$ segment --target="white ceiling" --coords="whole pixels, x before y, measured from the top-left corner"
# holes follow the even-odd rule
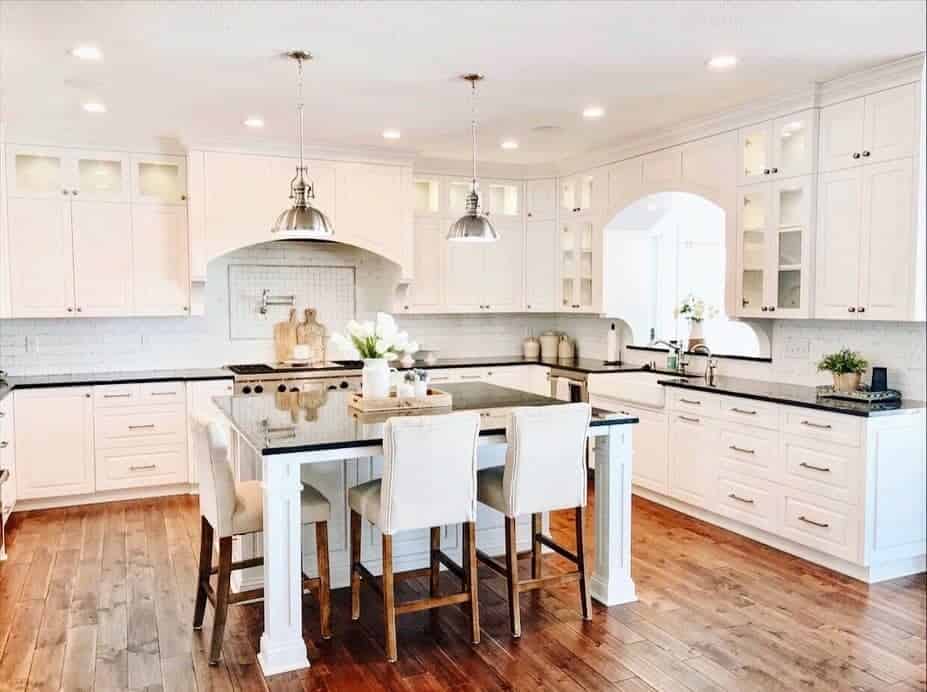
[[[1,3],[3,108],[9,131],[70,138],[73,142],[116,143],[171,137],[185,144],[224,143],[242,148],[273,148],[294,143],[295,69],[278,55],[293,48],[310,49],[318,58],[307,67],[307,137],[314,145],[394,148],[432,158],[466,158],[469,146],[469,94],[455,76],[475,69],[488,75],[480,90],[481,157],[522,164],[550,161],[611,144],[669,125],[736,106],[758,97],[797,90],[809,84],[925,50],[925,3],[920,1],[730,2],[252,2],[225,0],[185,2],[5,0]],[[731,52],[741,61],[734,72],[712,74],[703,65],[710,55]],[[101,64],[82,62],[67,53],[81,41],[99,44],[106,56]],[[600,122],[583,121],[580,110],[593,102],[608,110]],[[109,111],[102,116],[83,113],[79,104],[89,99],[103,100]],[[261,131],[248,130],[240,122],[249,114],[262,114],[268,125]],[[385,127],[400,127],[403,139],[389,144],[379,135]],[[499,149],[502,137],[515,137],[522,145],[516,152]],[[555,126],[556,132],[535,133],[538,126]]]

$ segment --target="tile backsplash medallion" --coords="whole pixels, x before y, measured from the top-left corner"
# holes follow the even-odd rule
[[[0,366],[13,375],[186,367],[214,367],[230,363],[267,361],[273,359],[272,324],[287,318],[288,308],[272,307],[265,316],[258,312],[261,290],[297,294],[297,307],[317,307],[329,316],[324,322],[330,331],[341,331],[349,318],[371,319],[378,310],[390,310],[398,268],[385,259],[351,247],[322,243],[276,242],[240,250],[210,263],[205,315],[183,318],[101,318],[0,321]],[[773,324],[771,343],[772,364],[721,359],[720,374],[809,385],[828,383],[830,375],[815,371],[821,355],[846,346],[860,352],[873,364],[888,367],[889,386],[899,389],[909,398],[927,399],[925,369],[927,336],[924,323],[777,320]],[[444,357],[508,355],[520,353],[523,338],[552,328],[564,331],[576,339],[580,356],[604,359],[607,329],[612,321],[585,315],[398,315],[396,320],[425,348],[435,348]],[[646,362],[661,354],[625,350],[622,357],[629,362]],[[616,321],[622,329],[623,345],[631,340],[624,323]],[[702,360],[693,356],[693,367],[699,368]]]

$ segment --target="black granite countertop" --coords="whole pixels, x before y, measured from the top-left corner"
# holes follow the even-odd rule
[[[659,379],[658,383],[667,386],[727,395],[751,399],[864,417],[887,415],[900,411],[925,408],[925,402],[910,400],[903,400],[899,402],[870,404],[840,399],[818,397],[816,387],[730,377],[717,376],[713,385],[708,385],[704,378],[683,378]]]
[[[13,389],[23,389],[51,387],[86,386],[114,384],[123,384],[174,381],[195,381],[232,379],[234,374],[222,368],[203,368],[201,369],[169,369],[159,370],[73,373],[33,376],[7,376],[5,385],[0,385],[0,398]]]
[[[213,400],[249,445],[266,455],[372,446],[382,444],[383,424],[387,418],[399,415],[422,415],[448,413],[448,409],[437,409],[367,414],[351,410],[348,405],[352,394],[339,390],[328,392],[320,406],[292,409],[273,395],[217,397]],[[474,382],[444,385],[442,389],[452,395],[452,411],[500,409],[500,416],[488,416],[482,420],[481,436],[505,433],[503,410],[518,406],[537,406],[564,405],[563,401],[485,383]],[[638,418],[594,410],[591,427],[638,423]]]
[[[552,359],[528,358],[518,355],[512,356],[488,356],[457,358],[441,358],[430,365],[418,359],[411,367],[401,367],[396,360],[390,364],[401,370],[418,369],[448,369],[472,367],[498,367],[528,365],[538,365],[589,374],[602,374],[640,371],[650,369],[640,364],[606,364],[603,360],[585,358],[563,359]]]

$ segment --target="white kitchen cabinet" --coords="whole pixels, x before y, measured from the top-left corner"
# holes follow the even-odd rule
[[[484,212],[494,220],[500,218],[520,221],[523,217],[523,207],[524,185],[521,181],[497,180],[485,180],[482,185],[482,203]]]
[[[526,224],[524,259],[525,287],[525,309],[530,312],[557,312],[558,237],[557,226],[555,219],[536,220],[532,218]]]
[[[924,270],[916,262],[917,239],[914,218],[913,159],[891,161],[821,174],[819,186],[818,223],[816,238],[815,316],[821,318],[889,320],[914,320],[914,297],[916,282]]]
[[[499,235],[499,239],[493,243],[445,242],[444,286],[445,307],[452,312],[515,312],[523,309],[523,291],[524,227],[521,221],[507,222],[503,219],[494,219],[493,223]]]
[[[918,97],[918,84],[912,83],[825,107],[821,111],[820,171],[827,172],[878,162],[913,156],[916,151],[919,135],[917,115]]]
[[[134,315],[187,315],[189,310],[189,258],[186,208],[181,206],[151,204],[132,206],[132,254],[131,267],[135,291]]]
[[[642,184],[642,156],[616,163],[608,167],[608,198],[607,205],[609,209],[615,209],[621,206],[622,208],[640,197],[640,192]]]
[[[198,460],[209,453],[203,435],[203,429],[211,423],[216,423],[228,432],[229,426],[227,418],[222,414],[213,401],[214,397],[233,395],[233,380],[215,380],[191,381],[186,383],[186,401],[188,430],[187,444],[189,465],[188,476],[190,483],[198,483]]]
[[[594,265],[595,261],[594,224],[591,219],[576,219],[562,221],[559,235],[559,296],[560,310],[566,312],[593,312],[595,308],[595,278]]]
[[[527,180],[526,187],[526,215],[529,221],[550,220],[555,220],[557,212],[557,184],[555,179]]]
[[[9,476],[2,488],[2,506],[0,506],[0,522],[5,523],[15,507],[17,499],[17,480],[15,456],[15,432],[13,410],[14,395],[8,395],[0,401],[0,472],[7,471]]]
[[[597,176],[591,171],[570,176],[560,180],[560,212],[563,219],[587,214],[593,211],[594,204],[603,191],[595,189],[602,184],[602,176]],[[607,180],[605,184],[606,188],[605,192],[607,196]]]
[[[439,176],[415,176],[413,183],[414,207],[414,213],[416,217],[423,216],[435,216],[443,213],[446,202],[442,199],[445,191],[443,179]]]
[[[186,206],[186,158],[182,156],[166,155],[135,154],[131,156],[132,174],[132,202],[139,203],[171,204]]]
[[[405,227],[401,169],[397,166],[371,165],[359,163],[337,162],[335,166],[335,207],[339,211],[335,233],[341,242],[355,244],[399,262],[402,239],[411,229]],[[319,189],[316,193],[320,209],[326,210],[322,203],[322,174],[325,168],[320,165],[314,174],[319,176]]]
[[[738,188],[738,243],[739,251],[738,286],[740,298],[739,317],[807,317],[810,313],[809,297],[813,195],[813,180],[811,175]]]
[[[416,215],[414,222],[414,279],[408,286],[400,304],[403,312],[418,313],[438,312],[444,304],[444,273],[446,234],[446,229],[441,217],[426,215]]]
[[[7,195],[12,198],[47,199],[56,199],[69,194],[75,187],[75,161],[72,153],[65,149],[50,147],[34,147],[11,144],[7,146]]]
[[[645,187],[651,188],[672,185],[681,179],[682,167],[681,147],[674,147],[642,156],[642,181]]]
[[[115,202],[128,202],[130,197],[130,163],[128,154],[116,152],[99,152],[79,151],[74,154],[76,185],[71,194],[82,201]]]
[[[813,108],[744,128],[739,131],[739,175],[741,184],[748,184],[772,178],[777,179],[807,175],[813,172],[814,158],[816,149],[817,117]]]
[[[15,438],[17,457],[22,463],[17,464],[17,493],[20,500],[46,498],[91,493],[94,489],[93,404],[90,387],[64,387],[31,389],[16,391],[14,400]]]
[[[666,494],[669,488],[668,429],[667,414],[662,411],[654,411],[620,402],[616,409],[619,413],[637,417],[640,422],[633,427],[632,441],[633,451],[632,480],[635,485],[657,492]]]
[[[484,286],[485,249],[481,243],[458,242],[445,242],[444,283],[445,307],[452,312],[479,312],[483,310],[484,302],[483,290]]]
[[[717,452],[718,428],[711,420],[704,417],[685,413],[674,412],[669,415],[669,462],[668,495],[703,509],[714,509],[718,469]]]
[[[75,312],[84,316],[125,316],[133,313],[133,229],[130,205],[122,203],[78,201],[74,200],[71,205],[71,224],[73,249],[74,298]]]

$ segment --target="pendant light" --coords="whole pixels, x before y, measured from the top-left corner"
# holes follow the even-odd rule
[[[286,54],[287,57],[296,61],[298,74],[297,97],[298,141],[299,141],[298,164],[296,174],[290,183],[290,198],[293,202],[291,207],[281,212],[272,228],[272,233],[285,237],[305,239],[327,239],[332,237],[334,232],[329,220],[321,211],[312,206],[311,201],[315,198],[313,185],[308,178],[308,169],[303,160],[303,113],[304,107],[302,91],[303,62],[313,59],[311,53],[304,51],[293,51]]]
[[[457,242],[496,242],[499,237],[488,218],[479,212],[479,196],[477,192],[477,157],[476,84],[483,79],[483,75],[474,73],[463,75],[462,79],[469,82],[471,86],[471,98],[472,172],[471,190],[466,199],[466,212],[450,228],[447,235],[447,240]]]

